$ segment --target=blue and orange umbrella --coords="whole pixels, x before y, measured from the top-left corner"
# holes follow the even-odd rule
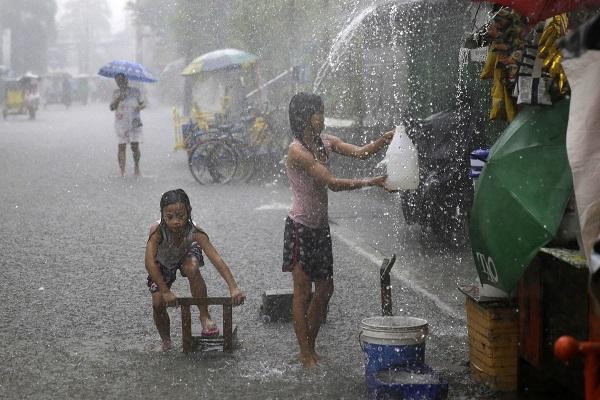
[[[198,57],[185,67],[181,74],[185,76],[196,75],[205,72],[232,69],[249,66],[255,63],[257,58],[255,55],[244,51],[230,48],[226,48],[210,52]]]

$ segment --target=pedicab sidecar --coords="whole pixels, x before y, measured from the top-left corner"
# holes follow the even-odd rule
[[[39,103],[39,94],[37,88],[37,81],[36,77],[30,76],[25,76],[17,79],[4,79],[4,99],[3,118],[6,119],[8,115],[29,115],[30,120],[35,118]]]

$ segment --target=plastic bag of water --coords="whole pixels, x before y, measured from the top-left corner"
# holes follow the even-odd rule
[[[393,139],[388,148],[386,154],[384,161],[387,169],[387,186],[389,189],[402,190],[413,190],[418,188],[419,182],[418,153],[415,145],[406,133],[403,124],[396,127]]]

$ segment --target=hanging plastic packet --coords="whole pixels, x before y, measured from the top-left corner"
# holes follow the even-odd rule
[[[388,148],[384,159],[387,169],[387,179],[386,184],[389,189],[398,190],[414,190],[418,188],[419,182],[418,154],[416,147],[412,141],[408,136],[403,125],[396,126],[394,137]]]

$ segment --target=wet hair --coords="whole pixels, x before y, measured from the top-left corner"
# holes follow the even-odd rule
[[[310,119],[313,114],[323,111],[324,105],[321,97],[315,94],[303,92],[300,92],[293,96],[289,105],[289,116],[290,126],[293,136],[301,141],[304,133],[304,131],[309,124]]]
[[[310,119],[315,113],[323,112],[324,108],[324,104],[322,98],[318,95],[312,93],[300,92],[295,95],[292,98],[289,105],[289,113],[290,127],[293,135],[306,149],[310,151],[308,147],[304,142],[303,137],[305,129],[310,123]],[[327,157],[324,144],[319,135],[315,137],[317,144],[318,151]]]
[[[161,215],[160,224],[164,226],[163,213],[164,208],[172,204],[179,203],[183,203],[187,211],[188,215],[188,223],[193,224],[191,214],[192,209],[189,198],[185,191],[182,189],[176,189],[165,192],[161,197],[160,204],[160,211]]]

